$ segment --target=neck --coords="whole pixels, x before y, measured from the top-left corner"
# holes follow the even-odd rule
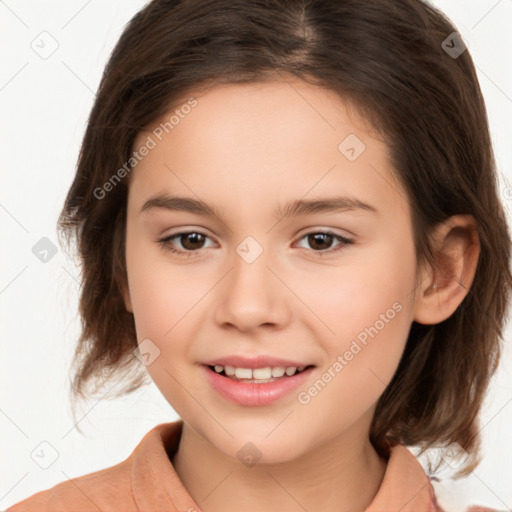
[[[364,512],[375,496],[384,477],[386,462],[379,457],[367,437],[357,439],[349,433],[328,441],[292,460],[281,463],[247,466],[239,461],[226,456],[184,423],[179,446],[172,460],[173,465],[184,486],[203,512],[233,512],[241,510],[245,512],[260,512],[264,510],[279,510],[283,512],[303,512],[307,510],[321,510],[325,512]]]

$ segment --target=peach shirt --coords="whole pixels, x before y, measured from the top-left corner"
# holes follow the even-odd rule
[[[60,483],[49,489],[41,491],[13,505],[6,512],[146,512],[201,512],[199,508],[183,485],[174,469],[170,459],[178,447],[182,425],[182,419],[175,422],[159,424],[146,434],[128,458],[117,465]],[[419,463],[410,451],[402,445],[392,447],[383,481],[377,494],[364,512],[443,512],[437,502],[429,479]],[[471,512],[483,511],[488,509],[472,508]]]

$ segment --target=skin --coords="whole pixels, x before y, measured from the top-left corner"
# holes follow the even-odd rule
[[[295,79],[259,83],[222,85],[190,94],[199,102],[131,172],[127,210],[126,259],[128,280],[123,292],[127,310],[134,314],[139,343],[148,337],[161,353],[147,368],[156,385],[184,422],[182,438],[172,462],[186,488],[204,512],[321,510],[326,512],[363,511],[376,495],[387,465],[377,454],[367,438],[376,403],[395,372],[413,320],[430,325],[448,318],[463,299],[472,282],[479,252],[473,217],[457,215],[438,227],[434,238],[441,253],[436,289],[431,268],[418,269],[414,250],[410,204],[389,163],[387,147],[366,122],[335,93]],[[233,354],[267,354],[310,363],[317,366],[303,390],[307,390],[348,348],[360,332],[370,327],[397,301],[403,309],[307,404],[300,404],[295,391],[269,406],[249,407],[229,402],[210,387],[199,365],[207,360]],[[290,200],[332,197],[335,193],[354,196],[378,209],[378,215],[361,209],[318,213],[279,219],[272,216],[274,209]],[[221,218],[156,208],[140,212],[144,202],[160,193],[198,198],[218,208]],[[348,134],[355,134],[367,146],[357,159],[351,162],[337,148]],[[177,238],[169,243],[174,249],[192,253],[190,259],[164,250],[157,240],[186,230],[206,234],[204,239]],[[248,235],[263,247],[263,254],[248,264],[235,250]],[[257,465],[246,467],[236,455],[247,442],[254,443],[262,455]],[[334,253],[341,243],[334,238],[316,242],[304,235],[330,230],[355,242]],[[140,147],[159,120],[136,138],[135,147]]]

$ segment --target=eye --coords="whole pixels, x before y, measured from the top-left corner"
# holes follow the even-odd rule
[[[210,238],[203,233],[196,231],[192,231],[188,232],[182,232],[171,235],[158,241],[163,249],[182,256],[191,257],[193,252],[197,252],[198,249],[202,249],[205,239]],[[179,240],[180,243],[185,250],[176,249],[171,245],[175,240]]]
[[[204,248],[204,241],[211,238],[201,232],[193,231],[189,232],[179,232],[159,240],[158,241],[163,249],[172,253],[182,256],[191,257],[193,253]],[[334,253],[340,251],[346,246],[354,243],[354,241],[329,231],[310,232],[299,239],[300,240],[306,239],[308,244],[321,256],[326,253]],[[330,245],[336,240],[340,243],[333,249],[325,248]],[[179,241],[182,247],[177,249],[173,247],[174,241]]]
[[[352,240],[336,234],[330,231],[320,231],[318,232],[312,232],[307,234],[300,238],[300,240],[306,239],[307,243],[314,249],[328,249],[326,250],[316,250],[313,252],[320,252],[320,256],[326,253],[334,253],[340,251],[346,246],[354,243],[354,241]],[[340,243],[333,249],[326,248],[325,245],[330,246],[336,240]]]

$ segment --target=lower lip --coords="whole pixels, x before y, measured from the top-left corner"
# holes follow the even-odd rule
[[[300,373],[290,377],[278,378],[272,382],[264,383],[250,383],[232,380],[217,373],[211,370],[208,366],[202,365],[208,379],[213,388],[226,399],[241,405],[254,407],[267,405],[276,401],[288,394],[303,384],[308,378],[315,367],[309,368]]]

